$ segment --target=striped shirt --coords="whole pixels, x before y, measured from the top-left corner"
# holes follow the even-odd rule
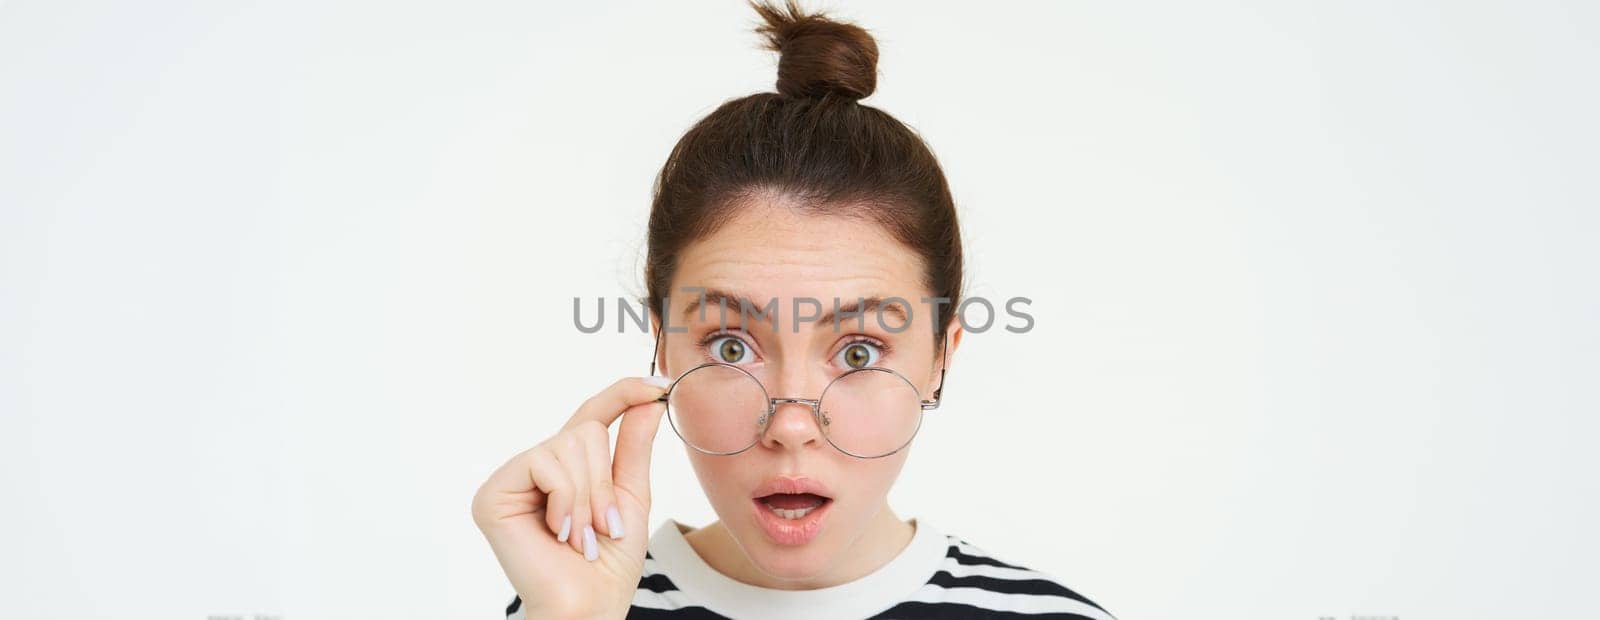
[[[1081,620],[1114,620],[1112,614],[1044,573],[1000,561],[962,538],[944,534],[916,518],[909,521],[916,527],[910,544],[885,566],[864,577],[838,586],[809,590],[780,590],[749,585],[732,579],[714,570],[694,551],[683,535],[693,529],[669,518],[651,536],[639,584],[627,617],[631,619],[698,619],[757,618],[777,620],[827,618],[1011,618]],[[525,620],[520,599],[515,596],[506,610],[508,620]]]

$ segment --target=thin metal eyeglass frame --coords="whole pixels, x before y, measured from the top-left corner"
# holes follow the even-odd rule
[[[669,414],[669,423],[685,445],[697,451],[713,456],[729,456],[741,453],[760,443],[759,437],[764,434],[766,424],[780,404],[793,403],[809,405],[819,429],[823,429],[826,425],[822,417],[820,404],[830,388],[840,380],[855,373],[869,371],[888,372],[907,384],[918,396],[920,409],[923,413],[937,409],[941,403],[948,357],[948,347],[941,344],[941,363],[939,383],[934,391],[932,399],[921,399],[920,392],[910,380],[895,370],[883,367],[866,367],[850,370],[831,380],[824,388],[818,399],[788,398],[775,398],[770,396],[762,382],[746,370],[735,365],[718,362],[709,362],[698,365],[679,375],[656,402],[667,403],[672,391],[680,380],[696,370],[711,366],[721,366],[733,369],[750,378],[761,390],[767,404],[766,409],[758,419],[757,424],[760,431],[749,445],[734,451],[710,451],[695,445],[682,435]],[[905,449],[920,431],[921,419],[919,414],[917,427],[902,445],[885,454],[866,456],[853,453],[838,445],[826,430],[822,434],[829,444],[844,454],[857,458],[868,459],[883,458],[897,453]],[[662,333],[658,329],[648,376],[655,376],[656,361],[659,357]]]

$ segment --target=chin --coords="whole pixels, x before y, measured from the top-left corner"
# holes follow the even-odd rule
[[[753,544],[744,545],[747,556],[755,567],[763,573],[776,579],[790,581],[805,581],[821,575],[834,563],[836,553],[830,542],[830,535],[823,533],[805,545],[780,545],[768,540],[759,527],[746,529],[741,535],[753,537]]]

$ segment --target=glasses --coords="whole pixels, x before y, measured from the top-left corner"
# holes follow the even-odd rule
[[[692,449],[711,455],[735,455],[757,445],[778,405],[793,403],[808,405],[823,435],[832,446],[850,456],[867,459],[891,456],[907,447],[920,428],[922,413],[939,408],[945,372],[942,362],[939,383],[931,399],[924,400],[912,382],[892,369],[874,366],[849,370],[830,381],[817,399],[770,397],[763,384],[743,367],[711,361],[694,367],[680,375],[657,401],[667,403],[667,417],[676,434]],[[654,376],[661,336],[658,332],[649,375]]]

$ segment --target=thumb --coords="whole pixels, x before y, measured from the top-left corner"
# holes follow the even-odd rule
[[[647,511],[650,504],[650,468],[653,443],[666,408],[665,402],[649,402],[630,407],[623,412],[614,452],[612,478],[619,491],[627,492],[644,504]]]

